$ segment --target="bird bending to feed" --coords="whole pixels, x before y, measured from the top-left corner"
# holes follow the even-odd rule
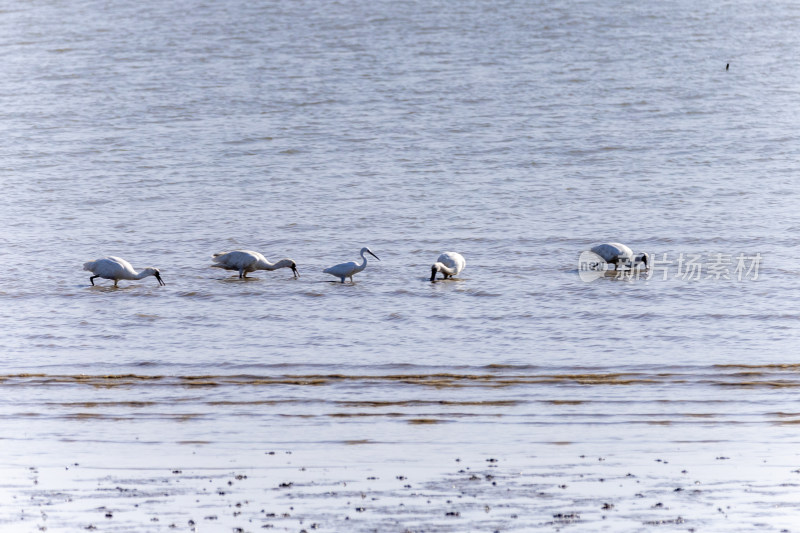
[[[621,265],[628,265],[632,268],[639,263],[643,263],[646,270],[648,267],[648,256],[645,252],[635,257],[632,250],[623,244],[619,243],[604,243],[591,248],[591,251],[599,256],[609,264],[614,264],[615,270]]]
[[[353,282],[353,275],[365,269],[367,265],[367,259],[364,253],[368,253],[380,261],[380,259],[366,247],[365,247],[360,250],[360,255],[363,260],[364,261],[360,264],[354,261],[340,264],[327,268],[323,272],[340,278],[342,284],[344,282],[346,277],[349,277],[351,282]]]
[[[94,279],[99,277],[105,279],[109,279],[114,280],[114,286],[117,287],[118,280],[138,280],[151,275],[157,279],[160,285],[165,285],[157,268],[149,267],[137,273],[129,262],[121,258],[110,256],[85,263],[82,268],[87,271],[91,271],[94,275],[89,278],[92,285],[94,286]]]
[[[291,268],[296,279],[299,275],[295,262],[291,259],[283,259],[275,263],[271,263],[261,254],[257,252],[245,250],[218,253],[213,255],[213,260],[216,264],[210,266],[229,270],[238,271],[240,280],[246,278],[246,274],[258,270],[267,270],[271,271],[281,268]]]
[[[440,271],[443,275],[443,279],[451,278],[459,274],[464,268],[466,263],[464,258],[461,254],[454,252],[444,252],[438,257],[437,262],[432,265],[430,281],[435,281],[436,273]]]

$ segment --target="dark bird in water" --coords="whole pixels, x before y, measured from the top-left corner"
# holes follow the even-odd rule
[[[728,62],[726,65],[726,71],[730,70],[729,69],[729,65],[730,66]]]

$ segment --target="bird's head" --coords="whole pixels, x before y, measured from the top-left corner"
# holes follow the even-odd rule
[[[438,272],[440,271],[439,267],[439,263],[437,263],[431,266],[431,275],[430,280],[431,282],[435,281],[435,277]]]
[[[295,278],[299,277],[299,273],[297,269],[296,263],[293,261],[291,261],[290,267],[293,272]]]
[[[164,286],[165,284],[161,277],[159,269],[151,267],[150,267],[145,270],[150,273],[149,274],[154,276],[157,280],[160,286]]]

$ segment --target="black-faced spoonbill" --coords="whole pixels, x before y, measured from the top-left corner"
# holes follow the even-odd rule
[[[120,258],[111,256],[88,262],[83,265],[83,269],[87,271],[91,271],[94,275],[90,277],[91,284],[94,285],[94,279],[99,277],[105,279],[114,280],[114,286],[117,287],[118,280],[138,280],[151,275],[157,279],[160,285],[165,285],[157,268],[149,267],[137,273],[129,262]]]
[[[647,270],[648,266],[648,257],[645,252],[635,257],[633,251],[628,247],[620,243],[604,243],[591,248],[591,251],[599,256],[609,264],[614,264],[615,270],[621,265],[629,264],[632,268],[636,263],[641,262]]]
[[[323,271],[324,272],[340,278],[342,284],[344,282],[346,277],[349,277],[351,282],[353,282],[352,276],[357,273],[365,269],[367,265],[367,260],[364,253],[368,253],[380,261],[380,259],[366,247],[365,247],[360,250],[360,255],[363,260],[363,263],[359,264],[354,261],[340,264],[328,268]]]
[[[464,268],[466,263],[464,258],[462,255],[455,252],[444,252],[438,257],[437,262],[432,265],[430,282],[435,281],[436,273],[441,272],[444,279],[458,275]]]
[[[246,278],[246,274],[258,270],[266,270],[270,271],[282,268],[291,268],[295,278],[299,276],[295,262],[291,259],[283,259],[273,264],[268,261],[261,253],[245,250],[218,253],[213,255],[213,260],[216,264],[210,266],[239,272],[239,278],[242,279]]]

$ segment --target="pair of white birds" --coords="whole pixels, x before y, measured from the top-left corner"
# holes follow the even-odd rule
[[[221,268],[227,270],[238,271],[240,279],[244,279],[248,273],[258,270],[275,270],[281,268],[291,268],[295,277],[299,277],[295,261],[287,258],[274,263],[269,262],[261,253],[245,250],[239,250],[214,254],[212,267]],[[130,263],[123,259],[111,256],[83,264],[84,270],[91,271],[94,275],[89,278],[93,286],[95,278],[113,279],[115,288],[119,280],[139,280],[152,275],[157,279],[160,285],[165,285],[157,268],[149,267],[137,273]],[[438,260],[431,268],[431,281],[435,280],[436,273],[441,272],[445,279],[459,274],[465,266],[465,260],[460,254],[453,252],[445,252],[439,256]],[[380,260],[369,248],[365,247],[360,250],[361,264],[354,261],[339,264],[328,268],[323,271],[341,279],[342,284],[347,277],[353,282],[353,275],[364,270],[367,265],[366,252]]]

